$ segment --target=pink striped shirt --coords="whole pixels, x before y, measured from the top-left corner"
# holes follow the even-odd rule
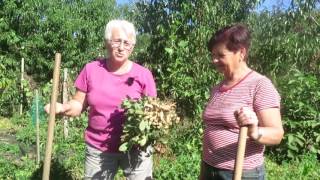
[[[270,80],[266,77],[254,71],[252,71],[237,84],[229,89],[222,89],[221,87],[222,83],[216,86],[212,90],[210,99],[203,113],[205,128],[203,139],[203,160],[208,164],[214,167],[224,169],[233,170],[237,149],[237,144],[239,132],[239,126],[238,126],[234,116],[234,111],[239,109],[242,107],[248,107],[257,112],[269,108],[280,108],[280,96]],[[247,139],[247,143],[243,168],[247,170],[252,169],[263,164],[264,145],[256,143],[251,139]]]

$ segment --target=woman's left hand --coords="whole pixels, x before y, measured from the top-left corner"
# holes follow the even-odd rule
[[[236,110],[234,114],[238,124],[240,127],[243,126],[247,126],[248,128],[248,136],[253,139],[257,139],[258,133],[258,119],[256,113],[247,107],[243,107],[238,110]]]

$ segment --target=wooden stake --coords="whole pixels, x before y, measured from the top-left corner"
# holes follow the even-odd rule
[[[39,99],[38,90],[35,90],[36,107],[36,112],[35,110],[36,116],[36,145],[37,157],[36,161],[37,159],[37,163],[39,166],[40,162],[40,138],[39,133],[40,135],[39,130]]]
[[[24,58],[22,58],[21,61],[21,70],[20,85],[21,90],[20,92],[20,96],[21,98],[20,103],[19,114],[22,115],[23,111],[23,101],[24,95],[23,88],[24,72]]]
[[[67,85],[68,73],[67,68],[64,68],[63,89],[63,97],[62,102],[65,103],[68,101],[68,89]],[[68,136],[68,119],[65,115],[63,118],[64,122],[64,137],[67,138]]]
[[[235,164],[233,180],[241,180],[243,164],[245,152],[246,145],[246,141],[247,135],[248,127],[244,126],[240,128],[239,136],[238,141],[238,146],[236,159]]]
[[[56,53],[55,56],[55,61],[53,77],[53,85],[51,97],[50,108],[50,113],[48,127],[48,131],[46,149],[43,172],[42,180],[49,180],[50,172],[51,159],[52,149],[54,130],[55,120],[56,104],[58,92],[59,77],[60,73],[61,55],[60,53]]]

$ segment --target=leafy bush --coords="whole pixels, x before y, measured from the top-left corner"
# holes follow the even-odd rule
[[[0,154],[6,155],[0,157],[0,179],[41,179],[42,173],[42,165],[45,154],[47,131],[47,121],[42,121],[40,124],[40,154],[41,160],[39,165],[36,164],[36,151],[35,147],[36,141],[36,129],[29,114],[25,114],[24,116],[17,116],[12,118],[11,120],[16,138],[16,144],[9,145],[1,143]],[[54,141],[52,153],[51,172],[51,179],[58,179],[64,178],[69,179],[80,179],[83,177],[84,161],[85,145],[83,137],[83,133],[87,123],[86,113],[83,113],[83,115],[74,119],[69,121],[69,137],[64,139],[63,132],[63,121],[57,117],[54,135]]]
[[[285,138],[285,146],[282,150],[286,152],[287,156],[291,158],[296,158],[298,154],[312,153],[320,155],[320,134],[319,130],[320,126],[320,93],[318,90],[320,83],[319,79],[314,75],[310,73],[303,73],[298,70],[291,70],[287,76],[283,77],[279,83],[280,89],[282,93],[284,122],[286,135]]]
[[[319,79],[320,58],[319,54],[320,50],[319,44],[320,40],[319,35],[319,9],[314,8],[316,1],[306,1],[302,2],[292,1],[291,7],[287,10],[274,9],[270,12],[254,13],[249,19],[249,23],[253,30],[253,41],[249,61],[252,66],[260,72],[270,77],[276,85],[282,97],[282,110],[283,122],[285,130],[285,137],[280,146],[272,147],[268,153],[273,156],[277,157],[279,161],[289,158],[299,158],[301,153],[310,153],[319,154],[320,135],[318,130],[320,122],[319,105],[320,99],[318,88],[320,82]]]
[[[295,160],[290,161],[286,161],[280,164],[275,163],[275,161],[273,161],[274,157],[267,157],[265,163],[267,171],[267,178],[273,180],[282,180],[301,179],[316,180],[320,178],[319,162],[314,154],[306,154],[304,155],[299,155],[299,157]]]
[[[95,57],[104,55],[103,36],[104,27],[107,21],[120,15],[115,6],[115,1],[94,0],[92,1],[62,1],[58,0],[46,1],[24,0],[25,1],[8,0],[0,2],[0,31],[1,35],[0,40],[0,59],[1,63],[0,70],[0,105],[1,107],[0,114],[4,116],[11,116],[14,112],[18,112],[17,107],[21,101],[25,108],[29,108],[28,100],[26,94],[31,93],[34,88],[27,88],[32,91],[22,93],[20,90],[20,62],[21,58],[25,58],[25,73],[40,85],[44,84],[50,80],[52,76],[54,54],[58,52],[62,53],[62,67],[68,67],[73,69],[73,73],[78,73],[79,69],[86,63]],[[32,84],[28,80],[26,84]]]
[[[210,66],[211,63],[208,57],[209,52],[206,47],[207,42],[212,33],[223,26],[238,21],[243,21],[249,16],[248,12],[259,2],[255,0],[251,0],[241,4],[237,1],[228,2],[220,0],[216,1],[199,0],[195,1],[169,1],[161,0],[159,1],[138,1],[136,4],[136,10],[135,19],[141,32],[150,36],[150,42],[146,51],[138,55],[142,62],[149,65],[153,70],[155,74],[160,97],[166,97],[173,98],[185,116],[192,117],[199,116],[205,103],[209,96],[209,90],[211,85],[217,83],[220,79],[217,74]]]
[[[158,180],[165,180],[169,179],[174,180],[180,180],[182,179],[187,180],[191,180],[198,179],[198,178],[200,171],[201,153],[198,151],[192,151],[189,153],[179,154],[179,155],[171,157],[159,156],[155,158],[154,159],[155,163],[154,174],[154,178]]]

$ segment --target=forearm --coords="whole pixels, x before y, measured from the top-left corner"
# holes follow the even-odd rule
[[[256,141],[258,143],[266,145],[276,145],[280,143],[283,137],[284,133],[283,127],[281,121],[281,117],[279,108],[270,108],[262,110],[257,112],[258,116],[257,118],[256,113],[251,110],[245,108],[241,108],[241,109],[235,112],[235,116],[238,122],[239,127],[240,126],[247,126],[248,128],[248,136],[252,139]]]
[[[258,143],[268,145],[276,145],[280,143],[282,139],[284,134],[284,130],[282,128],[270,127],[258,127],[256,133],[251,137]]]
[[[62,104],[57,102],[55,108],[55,113],[57,114],[61,114],[61,115],[74,117],[75,116],[79,116],[84,109],[86,109],[87,106],[86,95],[85,93],[80,91],[76,91],[76,92],[72,99],[66,103]],[[49,114],[50,112],[50,104],[47,104],[44,108],[47,113]]]
[[[78,116],[80,115],[84,108],[84,105],[80,102],[76,100],[73,99],[69,101],[62,106],[67,107],[65,112],[63,112],[63,115],[69,116],[73,117]]]

